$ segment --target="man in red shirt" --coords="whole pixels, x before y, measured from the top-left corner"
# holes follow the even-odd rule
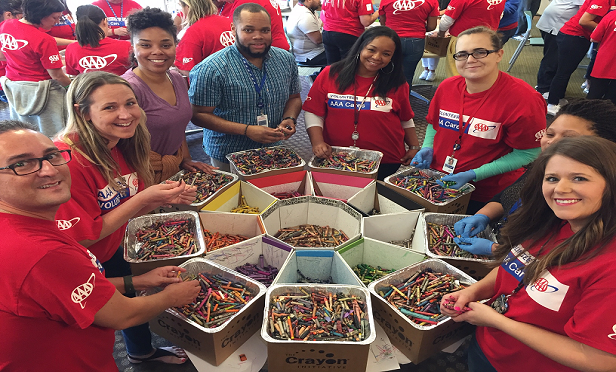
[[[99,0],[93,2],[92,5],[98,6],[104,11],[107,17],[109,27],[107,36],[115,39],[128,40],[130,37],[126,27],[126,19],[130,13],[136,10],[142,9],[142,6],[132,0]]]
[[[54,218],[59,206],[70,199],[70,172],[67,164],[71,159],[70,151],[60,151],[49,138],[19,121],[5,121],[0,123],[0,221],[5,235],[0,243],[0,269],[4,276],[0,284],[0,322],[3,334],[0,340],[0,370],[14,371],[118,371],[113,357],[114,329],[122,329],[145,322],[171,306],[182,306],[193,301],[201,288],[197,281],[181,282],[177,275],[181,268],[172,266],[156,269],[146,274],[125,280],[118,278],[106,279],[99,261],[85,248],[58,229]],[[127,298],[122,293],[168,284],[163,291],[152,296]]]

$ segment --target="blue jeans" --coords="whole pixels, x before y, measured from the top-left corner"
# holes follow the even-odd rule
[[[468,355],[468,368],[469,372],[498,372],[491,364],[483,352],[478,344],[475,336],[472,336],[471,342],[467,351]]]
[[[424,38],[401,38],[402,51],[403,59],[403,66],[405,77],[409,85],[412,86],[413,77],[415,72],[416,67],[422,57],[424,52],[425,40]]]
[[[146,355],[152,351],[151,336],[149,325],[148,322],[140,325],[134,326],[121,331],[122,332],[128,354],[136,356]],[[105,270],[106,277],[123,277],[131,274],[130,265],[123,259],[123,247],[120,247],[111,259],[102,264]],[[133,295],[126,297],[135,297]]]

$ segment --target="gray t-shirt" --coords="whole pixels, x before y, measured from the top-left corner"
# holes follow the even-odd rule
[[[548,6],[545,9],[542,15],[536,25],[538,29],[553,35],[557,35],[560,29],[569,19],[575,15],[585,0],[552,0]]]
[[[323,44],[316,44],[305,35],[315,31],[322,32],[322,23],[317,14],[306,7],[298,3],[293,9],[286,23],[287,33],[292,45],[294,55],[297,62],[304,62],[315,57],[324,52]]]

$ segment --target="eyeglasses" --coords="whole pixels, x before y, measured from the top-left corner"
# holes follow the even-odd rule
[[[469,53],[465,51],[463,51],[453,54],[453,58],[458,61],[466,61],[471,54],[475,59],[481,59],[486,57],[490,54],[498,51],[501,49],[489,50],[481,48],[475,50],[471,53]]]
[[[10,169],[18,176],[22,176],[38,172],[42,167],[43,161],[48,161],[53,166],[58,166],[66,164],[71,161],[72,157],[71,154],[71,150],[60,150],[48,154],[39,158],[35,158],[25,159],[5,167],[0,168],[0,170]]]

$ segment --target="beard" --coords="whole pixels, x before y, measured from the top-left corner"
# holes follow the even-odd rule
[[[266,56],[269,51],[271,47],[271,44],[266,46],[263,52],[256,53],[251,51],[249,47],[242,44],[239,40],[237,32],[235,36],[236,40],[236,44],[239,51],[243,54],[252,58],[262,58]]]

